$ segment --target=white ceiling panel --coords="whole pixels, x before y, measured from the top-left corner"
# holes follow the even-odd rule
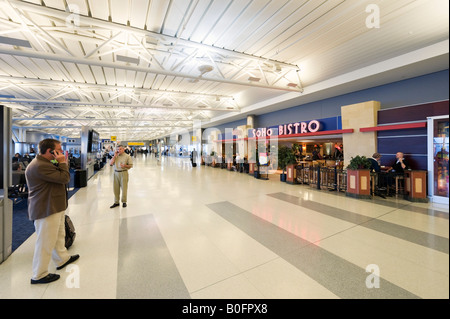
[[[108,2],[109,4],[109,0],[88,0],[88,2],[91,13],[92,16],[97,18],[101,20],[108,21],[110,14],[109,7]]]
[[[130,11],[129,2],[131,1],[123,0],[110,0],[109,2],[110,6],[111,18],[113,22],[118,23],[123,25],[127,25],[128,22],[130,17]]]

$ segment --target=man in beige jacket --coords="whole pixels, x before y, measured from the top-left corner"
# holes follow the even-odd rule
[[[70,256],[65,246],[65,211],[68,205],[66,185],[70,180],[69,168],[62,150],[60,141],[52,139],[44,139],[39,144],[39,154],[27,167],[25,173],[29,193],[28,200],[28,209],[29,219],[34,222],[37,237],[34,252],[31,284],[39,284],[53,282],[61,277],[57,274],[50,274],[48,269],[51,258],[59,270],[78,259],[79,255]]]

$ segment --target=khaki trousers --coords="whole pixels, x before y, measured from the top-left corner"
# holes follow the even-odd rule
[[[124,170],[125,171],[118,172],[114,172],[114,182],[113,186],[115,199],[114,203],[119,204],[120,194],[120,190],[122,190],[122,203],[126,203],[127,201],[128,178],[128,171]]]
[[[49,274],[48,269],[51,258],[57,267],[61,266],[71,258],[65,246],[65,211],[61,211],[44,218],[35,220],[34,223],[37,237],[34,254],[32,268],[32,279],[37,280],[41,279]]]

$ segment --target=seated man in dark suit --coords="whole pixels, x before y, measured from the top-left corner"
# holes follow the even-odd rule
[[[403,175],[404,171],[408,169],[409,169],[409,167],[408,163],[404,158],[404,154],[401,152],[397,152],[396,155],[396,161],[395,163],[392,167],[392,172],[398,175]]]

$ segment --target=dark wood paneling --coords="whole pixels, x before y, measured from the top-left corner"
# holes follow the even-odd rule
[[[418,105],[401,107],[397,108],[382,110],[378,111],[378,124],[399,123],[413,121],[426,120],[427,117],[432,116],[445,115],[449,114],[449,100],[446,101],[436,102]]]

